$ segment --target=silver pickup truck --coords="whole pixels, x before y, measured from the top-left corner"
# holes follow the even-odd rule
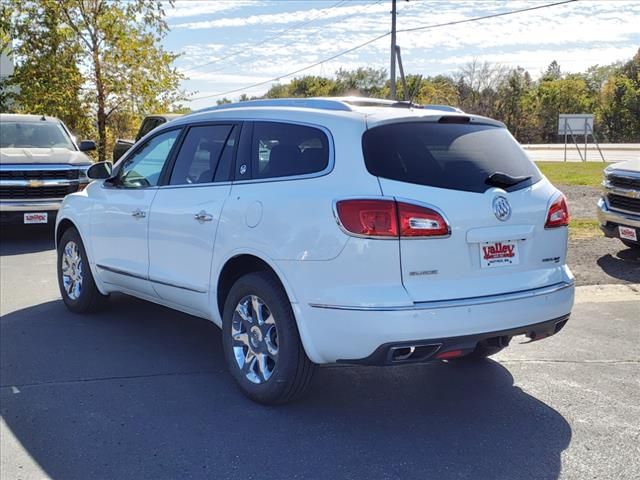
[[[0,222],[4,224],[9,223],[32,224],[53,222],[64,196],[82,189],[88,184],[89,180],[86,175],[86,171],[92,163],[90,158],[83,152],[96,149],[95,141],[86,140],[76,144],[66,126],[57,118],[34,115],[0,114]]]
[[[636,249],[640,249],[640,158],[611,165],[604,170],[603,195],[597,205],[597,213],[601,229],[607,237],[619,238],[626,246]]]

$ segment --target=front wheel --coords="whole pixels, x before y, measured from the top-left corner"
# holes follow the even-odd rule
[[[307,357],[300,340],[296,322],[286,293],[276,278],[268,272],[254,272],[241,277],[233,286],[225,302],[223,313],[223,346],[228,367],[243,393],[256,402],[267,404],[278,404],[285,403],[301,395],[310,382],[315,366]]]
[[[86,313],[98,310],[104,306],[108,297],[100,293],[97,288],[89,266],[89,261],[81,238],[76,228],[68,228],[63,234],[58,245],[58,255],[57,268],[59,288],[63,301],[68,309],[75,313]]]
[[[640,243],[624,239],[620,239],[623,244],[629,248],[630,248],[637,251],[640,250]]]

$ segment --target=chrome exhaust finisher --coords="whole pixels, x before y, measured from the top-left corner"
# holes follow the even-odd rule
[[[381,345],[370,355],[364,358],[339,360],[335,363],[379,366],[404,364],[446,360],[467,355],[475,350],[479,342],[490,342],[500,347],[506,347],[512,337],[523,335],[529,339],[526,343],[536,341],[556,334],[564,327],[569,318],[569,313],[561,317],[538,323],[505,330],[455,337],[393,342]]]

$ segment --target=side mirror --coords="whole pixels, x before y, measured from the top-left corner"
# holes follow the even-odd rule
[[[97,147],[95,141],[91,140],[82,140],[78,146],[79,150],[83,152],[96,150]]]
[[[110,177],[112,173],[112,162],[99,162],[94,164],[87,170],[86,174],[89,179],[93,180],[97,180],[106,179]]]

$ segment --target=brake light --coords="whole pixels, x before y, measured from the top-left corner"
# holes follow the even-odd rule
[[[547,220],[546,218],[545,228],[555,228],[569,225],[570,217],[566,197],[561,194],[551,205],[547,214]]]
[[[349,232],[358,235],[381,237],[398,237],[398,232],[397,213],[395,201],[391,200],[370,200],[358,199],[356,200],[345,200],[337,202],[336,206],[339,219],[343,227]]]
[[[348,232],[352,234],[364,236],[392,238],[407,237],[431,237],[444,236],[450,233],[449,226],[441,214],[430,208],[418,205],[386,199],[353,199],[337,201],[336,207],[338,218],[343,228]]]

